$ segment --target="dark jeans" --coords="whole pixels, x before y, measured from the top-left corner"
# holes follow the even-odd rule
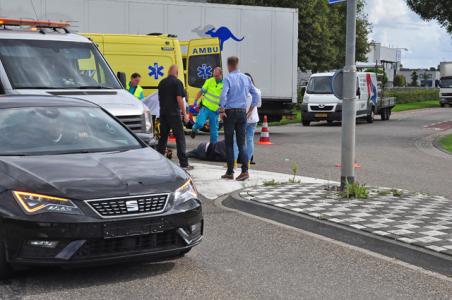
[[[157,148],[158,152],[164,155],[167,147],[167,141],[171,128],[176,139],[177,150],[177,154],[179,161],[180,166],[184,167],[188,166],[188,159],[186,155],[186,146],[185,135],[181,118],[179,115],[160,115],[160,136]]]
[[[227,174],[233,174],[234,164],[234,131],[236,135],[239,157],[239,158],[242,163],[242,172],[248,172],[248,163],[249,159],[246,152],[246,144],[245,140],[246,134],[246,126],[247,120],[246,111],[244,110],[230,109],[232,110],[226,110],[225,112],[227,116],[224,120],[224,130],[226,147],[227,167]]]

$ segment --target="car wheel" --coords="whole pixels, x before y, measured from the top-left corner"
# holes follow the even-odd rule
[[[334,123],[335,122],[331,120],[327,120],[327,124],[329,125],[333,125]]]
[[[445,104],[444,103],[440,103],[440,105],[443,109],[445,106]]]
[[[310,126],[310,121],[304,121],[303,119],[302,124],[304,126]]]
[[[368,113],[368,114],[366,119],[368,124],[373,123],[374,119],[374,112],[372,107],[371,109]]]
[[[0,279],[6,279],[10,277],[11,273],[11,268],[6,259],[5,247],[3,241],[0,240]]]

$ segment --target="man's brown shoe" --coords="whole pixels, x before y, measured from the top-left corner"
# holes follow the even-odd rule
[[[184,169],[186,171],[190,171],[194,169],[195,168],[191,165],[188,165],[181,168]]]
[[[234,178],[233,174],[225,174],[221,176],[221,179],[224,179],[233,180]]]
[[[249,173],[247,172],[243,173],[243,172],[235,179],[238,181],[244,181],[248,179],[249,179]]]

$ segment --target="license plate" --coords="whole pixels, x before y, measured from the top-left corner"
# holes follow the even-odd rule
[[[156,233],[164,231],[164,223],[153,223],[137,222],[135,223],[116,223],[104,224],[104,237],[105,239],[125,237],[141,235],[147,235],[152,233]]]
[[[316,112],[315,117],[320,118],[327,118],[328,116],[328,114],[326,113],[317,113]]]

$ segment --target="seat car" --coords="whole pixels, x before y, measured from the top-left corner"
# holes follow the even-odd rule
[[[0,276],[7,276],[11,267],[43,265],[73,266],[78,265],[111,263],[119,261],[160,259],[182,256],[202,240],[203,220],[201,203],[190,176],[183,170],[162,156],[143,142],[122,123],[96,104],[83,100],[61,97],[35,96],[0,96]]]

